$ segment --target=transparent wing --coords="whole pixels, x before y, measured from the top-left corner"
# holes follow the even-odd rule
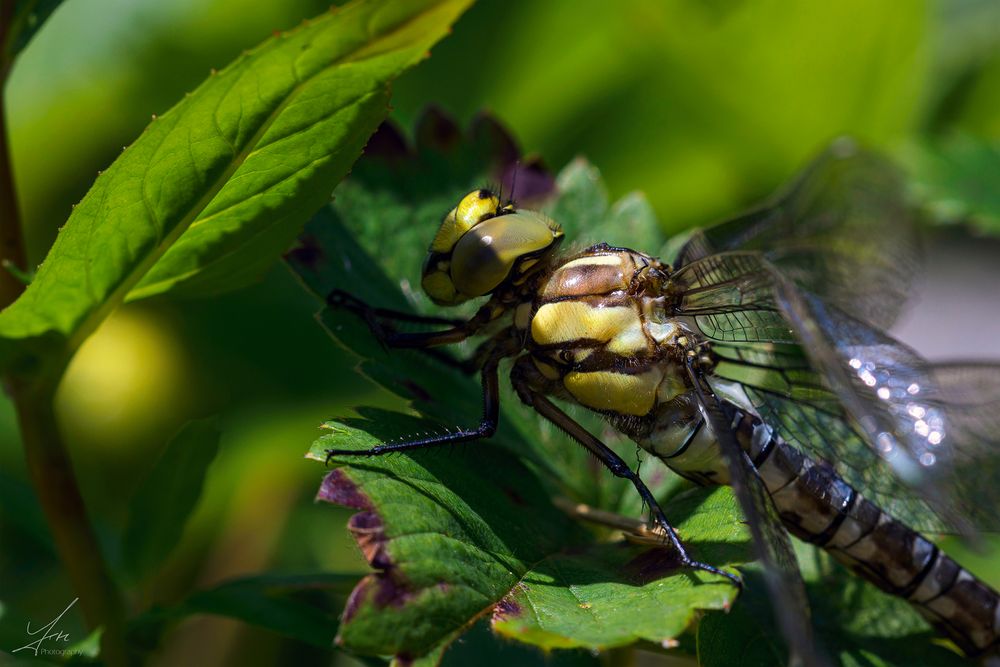
[[[942,520],[960,533],[971,534],[975,526],[995,530],[999,523],[994,511],[1000,498],[998,462],[1000,439],[994,428],[997,418],[955,392],[947,372],[937,370],[913,350],[778,278],[776,282],[777,300],[816,368],[820,370],[866,438],[903,481],[918,489]]]
[[[875,154],[858,149],[850,140],[840,139],[811,164],[789,186],[764,207],[694,234],[680,251],[677,261],[678,268],[719,252],[742,250],[760,251],[769,262],[801,288],[879,328],[888,328],[895,320],[908,296],[908,287],[920,262],[913,216],[906,205],[902,180],[892,164]]]
[[[824,459],[863,493],[922,530],[970,532],[973,526],[990,531],[1000,528],[995,509],[1000,500],[1000,376],[995,365],[956,364],[935,366],[865,322],[849,316],[792,283],[759,253],[733,252],[710,256],[685,266],[673,275],[668,290],[676,296],[676,314],[690,317],[690,325],[709,339],[719,361],[713,373],[741,384],[752,407],[787,439],[813,456]]]
[[[933,371],[939,385],[956,405],[982,413],[996,416],[996,420],[990,422],[992,427],[1000,426],[1000,363],[993,361],[953,361],[955,362],[933,363]]]
[[[742,406],[755,412],[788,442],[814,457],[832,463],[844,479],[860,490],[871,500],[915,529],[930,532],[947,532],[954,529],[942,521],[927,502],[900,478],[886,470],[886,465],[854,425],[836,396],[813,369],[801,347],[792,344],[752,343],[732,344],[714,343],[712,348],[718,360],[712,375],[731,383],[738,383]]]
[[[790,538],[764,484],[753,465],[738,443],[731,427],[736,413],[732,406],[716,396],[709,385],[695,368],[688,368],[703,413],[718,442],[727,462],[731,486],[744,514],[753,539],[754,548],[764,569],[764,578],[777,620],[790,648],[789,665],[809,667],[828,667],[830,663],[824,654],[816,646],[812,631],[810,610],[804,583]]]

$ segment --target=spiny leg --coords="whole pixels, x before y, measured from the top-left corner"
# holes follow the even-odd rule
[[[374,307],[344,290],[334,289],[325,297],[328,307],[348,310],[363,320],[382,345],[386,347],[418,349],[434,359],[467,375],[473,374],[478,368],[474,360],[459,360],[432,347],[460,342],[474,334],[491,319],[490,312],[483,308],[468,320],[418,315],[395,310]],[[409,333],[396,331],[391,323],[401,321],[429,325],[448,325],[448,329],[438,331]]]
[[[500,355],[495,354],[488,358],[481,371],[482,383],[483,415],[478,426],[472,429],[464,429],[454,432],[399,443],[381,444],[365,451],[349,450],[327,449],[327,464],[333,456],[373,456],[437,445],[462,443],[490,438],[494,435],[498,424],[499,414],[499,393],[498,366]]]
[[[684,566],[724,576],[742,590],[742,582],[739,577],[708,564],[696,561],[691,558],[652,493],[638,475],[612,450],[585,429],[563,411],[541,394],[523,386],[517,389],[519,394],[530,397],[531,406],[542,415],[595,455],[614,475],[629,480],[649,508],[654,521],[662,528]]]
[[[367,320],[371,317],[375,317],[390,320],[439,325],[458,326],[464,324],[464,320],[452,318],[419,315],[398,310],[375,307],[346,291],[338,288],[330,291],[326,297],[326,302],[329,307],[348,310]]]

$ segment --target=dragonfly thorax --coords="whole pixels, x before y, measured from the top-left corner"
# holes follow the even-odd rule
[[[662,288],[668,271],[658,260],[642,253],[601,244],[559,262],[538,283],[532,301],[515,310],[514,326],[523,331],[527,345],[539,389],[574,401],[612,418],[621,417],[632,422],[653,419],[658,409],[687,391],[682,365],[691,336],[682,322],[671,318]]]

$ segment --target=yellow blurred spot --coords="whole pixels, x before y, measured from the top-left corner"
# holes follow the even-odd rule
[[[167,322],[147,309],[126,307],[116,312],[83,344],[69,366],[56,395],[56,412],[63,431],[74,440],[81,439],[102,449],[117,449],[153,437],[160,443],[169,435],[158,431],[175,423],[177,412],[183,411],[191,399],[191,380],[185,351]]]

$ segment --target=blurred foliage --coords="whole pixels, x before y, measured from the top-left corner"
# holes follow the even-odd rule
[[[994,235],[1000,234],[1000,191],[997,187],[1000,171],[1000,140],[993,141],[967,134],[955,133],[942,137],[930,138],[915,142],[903,150],[902,156],[914,174],[914,190],[933,220],[946,223],[965,223],[977,231]]]
[[[5,21],[9,18],[11,23],[4,41],[0,46],[3,52],[1,60],[5,62],[14,58],[25,47],[51,14],[60,4],[62,0],[17,0],[11,4],[13,9],[10,15],[4,14]]]
[[[993,0],[931,0],[906,3],[781,3],[776,0],[516,2],[480,0],[426,62],[394,85],[394,116],[407,128],[428,103],[437,103],[463,120],[489,108],[550,164],[562,165],[581,152],[602,168],[612,200],[634,189],[644,191],[667,232],[712,221],[763,197],[833,136],[850,133],[906,157],[914,144],[947,147],[955,135],[968,145],[995,146],[1000,139],[1000,10]],[[311,502],[321,472],[298,457],[322,420],[360,402],[398,408],[399,402],[353,372],[354,361],[335,348],[312,319],[316,306],[281,266],[259,284],[211,301],[158,300],[126,308],[100,328],[79,356],[60,393],[59,414],[91,513],[103,536],[116,535],[128,519],[127,502],[171,434],[192,417],[221,411],[222,441],[199,502],[180,540],[137,606],[180,604],[194,590],[260,571],[365,571],[365,566],[345,530],[332,529],[331,509]],[[39,262],[76,201],[147,123],[243,50],[326,9],[326,1],[304,0],[249,5],[239,0],[65,0],[20,53],[5,91],[7,120],[31,261]],[[25,473],[11,405],[0,398],[0,649],[23,645],[25,623],[46,619],[73,598]],[[194,655],[205,664],[331,663],[331,652],[231,621],[198,615],[176,626],[156,660],[163,664],[189,663]],[[525,657],[479,630],[452,650],[488,654]],[[976,572],[1000,583],[998,560],[959,553]],[[927,186],[964,205],[973,195],[928,176]],[[989,171],[973,168],[979,195],[999,190]],[[63,627],[75,641],[86,637],[79,615],[70,612]]]

